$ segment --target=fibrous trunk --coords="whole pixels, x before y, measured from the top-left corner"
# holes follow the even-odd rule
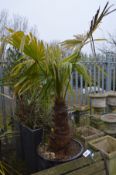
[[[54,111],[53,118],[54,126],[50,139],[49,146],[50,144],[50,149],[53,149],[51,150],[55,152],[65,149],[70,144],[71,138],[72,137],[69,123],[68,118],[68,113],[67,108],[65,102],[66,101],[60,100],[56,100],[55,103],[54,107]]]

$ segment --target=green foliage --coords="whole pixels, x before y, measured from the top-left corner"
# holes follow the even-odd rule
[[[10,166],[10,165],[3,161],[0,161],[0,175],[13,175],[11,174],[16,175],[22,175],[19,173],[17,173],[19,172]]]
[[[87,72],[86,68],[79,63],[78,63],[74,60],[80,60],[80,55],[76,53],[73,54],[66,58],[63,58],[64,54],[64,52],[60,46],[56,45],[46,45],[41,41],[37,41],[37,39],[31,34],[26,35],[22,32],[13,32],[7,39],[7,41],[15,47],[16,47],[20,50],[24,49],[23,50],[23,55],[17,60],[17,64],[13,67],[10,73],[10,80],[14,80],[18,79],[14,85],[15,93],[20,95],[26,91],[30,89],[36,89],[34,88],[38,86],[38,92],[40,93],[40,97],[45,98],[46,94],[52,97],[65,99],[66,93],[69,88],[70,90],[70,81],[71,75],[73,71],[77,71],[84,76],[86,81],[90,80]]]
[[[5,175],[5,168],[0,160],[0,175]]]
[[[27,91],[21,95],[17,96],[19,94],[16,94],[17,103],[16,108],[16,115],[17,115],[19,120],[29,127],[32,128],[36,128],[43,127],[49,129],[51,126],[51,103],[50,103],[48,98],[45,98],[40,100],[39,97],[39,92],[38,94],[39,89],[37,85],[36,88],[34,88],[30,90]],[[18,49],[10,47],[9,48],[7,51],[7,54],[8,64],[7,64],[5,69],[4,70],[4,76],[5,84],[10,85],[10,87],[13,91],[15,82],[17,85],[17,82],[20,77],[20,76],[17,72],[18,72],[17,65],[17,61],[18,63],[18,64],[22,62],[22,58],[20,62],[20,59],[22,56]],[[14,71],[14,66],[16,69],[16,75],[16,77],[14,73],[12,76],[11,73],[13,71]],[[9,79],[9,75],[11,75],[11,77]],[[22,71],[23,73],[23,70]]]
[[[23,53],[25,53],[20,55],[20,56],[15,63],[16,63],[14,67],[12,68],[10,76],[10,81],[13,80],[14,84],[15,94],[20,94],[21,96],[21,93],[28,90],[28,89],[35,88],[35,86],[40,84],[39,82],[41,78],[42,74],[41,73],[42,71],[41,60],[43,60],[44,52],[44,48],[43,43],[41,40],[40,42],[30,33],[29,35],[25,35],[24,32],[13,32],[11,36],[8,38],[7,38],[9,43],[11,44],[19,50],[19,53],[23,48]],[[14,80],[17,80],[18,78],[18,81],[14,82]],[[40,68],[41,66],[41,70]]]
[[[51,118],[52,114],[52,112],[51,108],[52,104],[50,103],[49,99],[39,99],[38,92],[37,90],[33,91],[35,92],[29,91],[19,97],[17,97],[16,114],[16,115],[21,122],[27,126],[33,129],[38,128],[44,128],[48,129],[51,128],[52,122]]]

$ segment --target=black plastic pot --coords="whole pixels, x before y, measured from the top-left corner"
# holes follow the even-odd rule
[[[38,171],[41,170],[43,170],[54,166],[59,164],[68,162],[75,159],[79,158],[82,154],[84,150],[84,148],[82,144],[78,141],[76,140],[72,140],[74,141],[79,145],[80,149],[79,153],[74,156],[73,157],[66,160],[51,160],[43,158],[41,155],[38,155]]]
[[[37,150],[37,146],[42,142],[43,130],[44,129],[34,129],[34,130],[27,127],[23,125],[22,124],[21,131],[22,143],[24,155],[24,159],[26,163],[28,169],[30,173],[33,173],[37,171],[38,169],[38,165],[37,163],[38,159]]]
[[[24,160],[24,151],[23,147],[22,132],[22,126],[20,122],[15,120],[14,121],[14,134],[16,145],[15,143],[16,147],[16,156],[20,159]]]
[[[37,147],[42,141],[43,134],[43,130],[42,128],[38,129],[32,129],[24,125],[17,121],[15,121],[15,130],[17,133],[15,137],[16,143],[16,151],[17,157],[25,161],[26,165],[28,169],[29,173],[33,173],[37,171],[38,169],[38,165],[37,161],[38,163]]]

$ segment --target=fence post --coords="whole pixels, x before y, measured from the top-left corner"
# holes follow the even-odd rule
[[[111,89],[111,66],[110,68],[111,65],[110,60],[110,56],[108,53],[106,56],[106,91],[110,91]]]

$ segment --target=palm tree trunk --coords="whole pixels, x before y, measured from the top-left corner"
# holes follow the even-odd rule
[[[68,119],[68,113],[66,105],[64,100],[60,99],[61,100],[57,99],[55,100],[54,111],[53,118],[54,126],[50,139],[49,145],[51,150],[54,152],[56,152],[62,149],[65,149],[69,144],[71,140],[72,134],[71,136],[71,131]]]

